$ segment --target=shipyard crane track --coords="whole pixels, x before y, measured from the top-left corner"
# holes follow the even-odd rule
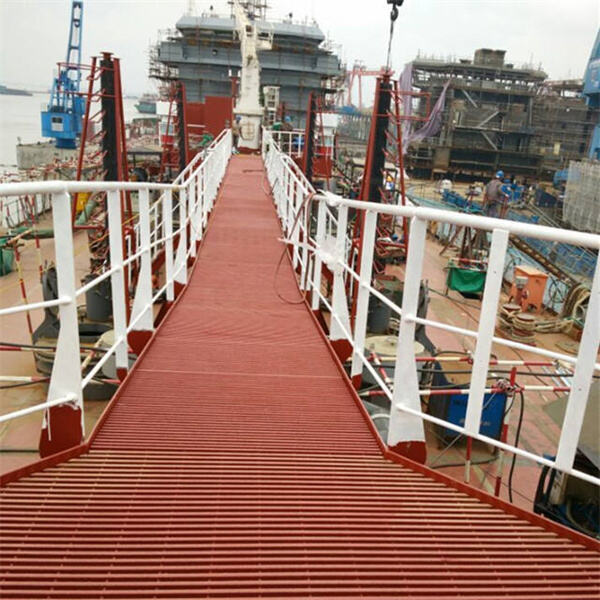
[[[260,157],[234,156],[231,161],[188,284],[161,323],[86,444],[3,477],[0,591],[3,600],[49,598],[316,598],[426,598],[597,599],[600,592],[600,548],[596,541],[386,451],[309,306],[281,303],[271,283],[282,250],[281,231],[271,197],[263,192]],[[300,298],[295,272],[287,258],[278,275],[279,292]]]

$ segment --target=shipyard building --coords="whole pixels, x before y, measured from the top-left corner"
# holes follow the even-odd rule
[[[600,111],[586,104],[581,80],[560,83],[548,82],[546,72],[532,66],[518,67],[505,61],[505,50],[477,49],[472,59],[443,60],[418,56],[411,64],[413,87],[430,95],[432,106],[446,88],[446,94],[441,128],[437,134],[411,146],[408,155],[408,167],[421,176],[449,175],[484,178],[500,168],[526,179],[552,178],[554,172],[567,166],[571,160],[585,158],[594,127],[600,118]]]

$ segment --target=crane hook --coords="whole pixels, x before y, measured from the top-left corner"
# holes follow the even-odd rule
[[[402,6],[404,0],[387,0],[387,3],[392,5],[392,8],[390,17],[392,22],[394,22],[398,17],[399,13],[398,8]]]

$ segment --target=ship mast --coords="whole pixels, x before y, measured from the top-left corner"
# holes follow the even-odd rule
[[[256,16],[249,3],[244,7],[239,0],[233,0],[232,7],[235,19],[236,32],[240,40],[241,59],[240,90],[234,113],[239,122],[240,135],[238,145],[240,149],[255,150],[259,149],[260,129],[263,112],[263,108],[260,102],[260,63],[258,57],[258,50],[270,50],[272,46],[272,34],[267,34],[260,32],[255,18]]]

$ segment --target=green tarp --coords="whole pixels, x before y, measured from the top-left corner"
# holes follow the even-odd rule
[[[0,276],[3,276],[13,271],[14,257],[14,251],[5,247],[0,247]]]
[[[483,271],[454,267],[448,267],[447,284],[448,288],[463,293],[477,294],[483,292],[486,277],[486,273]]]

